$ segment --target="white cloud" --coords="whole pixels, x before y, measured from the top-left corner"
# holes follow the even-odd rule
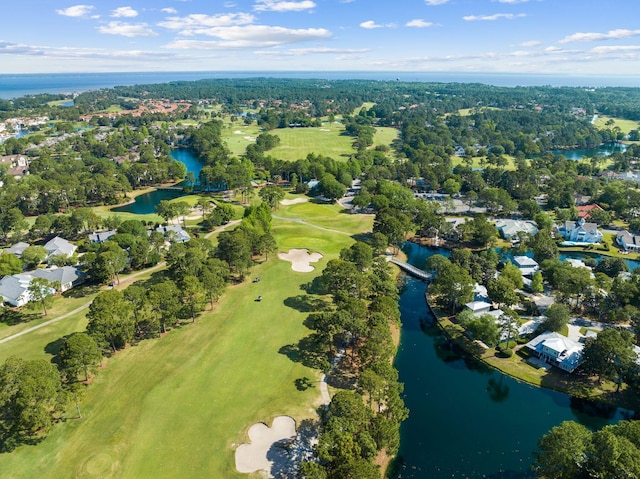
[[[497,13],[499,14],[485,15],[479,15],[481,16],[474,15],[464,16],[462,20],[469,21],[493,21],[501,19],[505,19],[509,20],[517,18],[525,17],[527,14],[523,14]]]
[[[449,0],[425,0],[425,2],[427,5],[434,6],[441,5],[445,4],[449,2]]]
[[[275,26],[249,25],[247,26],[219,27],[199,30],[198,33],[219,38],[219,41],[206,41],[179,39],[165,46],[165,48],[178,49],[196,49],[207,50],[261,48],[307,41],[329,39],[332,33],[323,28],[291,29]]]
[[[346,49],[323,47],[312,47],[310,48],[302,48],[283,50],[271,50],[255,51],[254,54],[276,56],[304,56],[312,54],[346,54],[363,53],[371,51],[370,49]]]
[[[360,23],[360,27],[367,29],[370,29],[383,28],[383,25],[376,24],[374,21],[370,20],[368,21],[367,21]]]
[[[134,59],[139,58],[175,58],[175,55],[165,52],[158,52],[135,50],[117,50],[113,51],[102,49],[67,47],[54,47],[30,45],[12,43],[8,42],[0,41],[0,55],[13,55],[44,56],[52,58],[67,58],[72,59],[99,58],[130,58]]]
[[[640,35],[640,30],[617,29],[615,30],[611,30],[606,33],[580,33],[580,32],[570,35],[559,41],[561,43],[580,42],[578,41],[587,42],[614,39],[622,39]]]
[[[78,5],[72,6],[65,9],[55,10],[60,15],[79,18],[88,17],[89,13],[96,8],[92,5],[85,5],[82,4]]]
[[[537,40],[533,40],[531,41],[527,41],[519,43],[518,46],[525,47],[533,47],[541,45],[542,42]]]
[[[257,2],[254,6],[254,10],[259,11],[275,11],[280,12],[309,10],[315,8],[316,4],[312,0],[290,1],[266,0],[257,0]]]
[[[214,15],[196,14],[189,15],[185,17],[169,17],[166,21],[158,23],[158,26],[172,30],[179,30],[182,35],[193,35],[199,33],[204,29],[252,24],[256,20],[253,15],[245,13],[232,13],[228,14],[218,14]]]
[[[162,12],[170,14],[177,14],[177,10],[175,8],[167,7],[169,8],[165,8],[161,9]]]
[[[138,16],[138,12],[131,7],[127,6],[123,7],[120,7],[112,11],[110,16],[113,17],[125,17],[130,18]]]
[[[424,28],[430,27],[434,26],[434,23],[425,21],[426,20],[420,19],[415,19],[406,23],[405,26],[409,27]]]
[[[640,45],[620,45],[618,46],[601,46],[595,47],[589,52],[596,54],[603,54],[622,53],[640,51]]]
[[[98,27],[98,31],[104,34],[119,35],[127,37],[156,36],[158,36],[146,23],[134,24],[116,21],[112,21],[105,25]]]

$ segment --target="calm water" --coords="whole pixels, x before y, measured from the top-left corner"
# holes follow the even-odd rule
[[[19,74],[0,74],[0,98],[6,99],[42,93],[68,93],[139,84],[167,83],[173,81],[191,81],[210,78],[225,79],[256,78],[260,77],[306,79],[314,78],[333,80],[348,79],[373,80],[417,82],[446,82],[481,83],[499,86],[532,86],[539,85],[585,87],[625,86],[630,87],[640,87],[640,79],[636,76],[586,76],[491,73],[424,72],[330,71],[220,71],[216,72],[135,72],[89,73]]]
[[[614,143],[612,144],[605,144],[597,148],[562,150],[551,150],[551,152],[557,155],[564,155],[567,160],[580,160],[584,158],[605,157],[612,155],[614,153],[621,153],[628,149],[626,145],[619,143]]]
[[[550,429],[564,420],[575,420],[591,428],[598,428],[629,416],[628,412],[580,401],[563,394],[526,385],[483,366],[472,358],[450,350],[439,329],[431,326],[433,318],[428,311],[424,298],[425,284],[407,277],[406,287],[400,299],[402,319],[402,337],[396,361],[401,380],[405,385],[405,400],[411,416],[402,425],[398,469],[394,478],[442,479],[447,478],[531,478],[530,465],[537,440]],[[427,257],[437,252],[408,243],[406,251],[412,264],[423,268]]]
[[[154,213],[156,205],[163,200],[169,200],[177,198],[185,194],[181,191],[173,190],[155,190],[136,197],[133,203],[113,209],[113,211],[120,212],[126,212],[138,214],[147,214]],[[202,165],[191,151],[186,149],[173,149],[170,154],[172,158],[185,164],[188,173],[192,171],[197,181]]]

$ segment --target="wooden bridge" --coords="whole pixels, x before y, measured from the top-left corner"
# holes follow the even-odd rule
[[[395,258],[391,258],[389,261],[397,266],[407,273],[414,277],[423,281],[429,281],[432,279],[432,275],[416,267],[405,262],[399,260]]]

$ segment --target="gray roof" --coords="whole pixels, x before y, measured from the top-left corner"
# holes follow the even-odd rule
[[[28,290],[31,278],[29,275],[21,274],[10,276],[4,276],[0,281],[0,294],[5,302],[11,303],[15,305],[20,297]]]
[[[110,231],[98,232],[89,235],[89,238],[90,242],[97,243],[101,243],[106,241],[117,233],[113,230],[108,230]]]
[[[77,248],[77,247],[65,239],[58,236],[47,242],[44,246],[48,253],[48,257],[59,255],[63,255],[68,257],[73,255]]]
[[[596,223],[584,222],[582,225],[578,224],[577,226],[583,229],[588,232],[594,233],[598,232]],[[571,232],[579,221],[566,221],[563,225],[566,232]]]
[[[26,248],[30,246],[28,243],[24,242],[19,242],[6,249],[6,252],[17,256],[20,257]]]
[[[626,231],[619,232],[617,236],[619,240],[623,239],[625,244],[628,245],[640,245],[640,236],[636,235],[632,235],[632,234],[625,230]]]
[[[27,273],[35,277],[40,277],[52,282],[58,281],[62,285],[74,282],[84,275],[81,271],[74,267],[68,266],[56,268],[38,269]]]
[[[168,232],[169,233],[174,233],[177,242],[186,242],[190,240],[190,236],[181,226],[177,225],[166,225],[164,226],[160,226],[156,228],[156,231],[161,233],[166,236]]]

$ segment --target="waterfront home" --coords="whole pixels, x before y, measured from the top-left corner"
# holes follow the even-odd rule
[[[583,351],[584,345],[578,342],[572,340],[556,332],[550,332],[546,331],[523,346],[528,349],[537,357],[545,362],[570,373],[574,371],[583,361]]]
[[[586,222],[584,218],[580,218],[576,221],[567,221],[561,224],[558,228],[558,233],[564,237],[567,241],[582,243],[600,243],[602,240],[602,234],[598,229],[596,223],[592,223]]]
[[[3,302],[15,307],[19,307],[23,306],[29,302],[31,298],[28,290],[32,277],[29,275],[23,273],[10,276],[4,276],[0,281],[0,295],[2,298]]]
[[[616,237],[616,243],[626,251],[633,251],[637,252],[640,251],[640,236],[632,234],[625,230],[619,233]]]
[[[103,243],[118,233],[114,230],[110,230],[108,231],[100,232],[96,232],[89,235],[88,237],[90,242],[93,243],[101,244]]]
[[[510,241],[519,240],[519,233],[526,233],[533,236],[539,231],[536,225],[533,221],[525,221],[509,219],[499,219],[495,221],[495,225],[501,235],[505,240]]]
[[[489,313],[492,307],[492,304],[488,302],[480,300],[481,301],[473,301],[465,304],[465,308],[471,311],[473,314],[478,316]]]
[[[55,256],[60,256],[71,257],[75,252],[78,246],[76,246],[65,239],[58,236],[47,242],[44,247],[47,252],[47,260]]]
[[[523,276],[531,276],[540,269],[538,263],[533,259],[527,256],[521,255],[523,256],[514,256],[513,261],[514,265],[518,267],[520,271]]]

